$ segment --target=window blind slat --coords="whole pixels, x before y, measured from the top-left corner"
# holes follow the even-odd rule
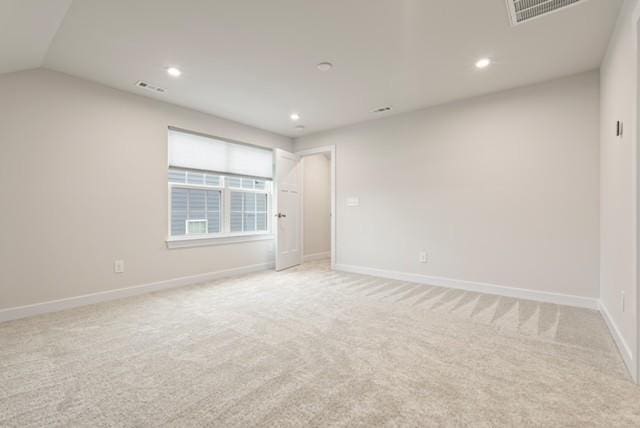
[[[186,225],[188,205],[188,190],[176,188],[172,190],[171,210],[172,208],[171,223],[171,235],[184,235],[186,232]]]
[[[205,194],[206,194],[204,190],[189,190],[189,219],[191,220],[204,219],[206,215],[205,212]]]

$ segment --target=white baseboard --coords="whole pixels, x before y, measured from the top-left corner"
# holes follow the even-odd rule
[[[440,277],[429,276],[420,274],[401,272],[365,267],[341,264],[335,264],[335,270],[361,274],[404,281],[476,292],[537,301],[598,310],[598,300],[594,298],[531,290],[478,282]]]
[[[304,262],[319,260],[329,259],[331,256],[330,250],[326,252],[316,253],[306,255],[306,253],[303,258]]]
[[[638,382],[636,365],[634,362],[633,354],[630,347],[628,346],[617,325],[614,321],[609,311],[602,300],[598,301],[600,311],[620,352],[627,369],[634,381]]]
[[[275,267],[273,263],[259,264],[189,276],[135,286],[89,294],[24,306],[9,308],[0,310],[0,322],[8,321],[77,307],[134,296],[162,290],[195,284],[222,278],[245,274],[268,269]]]

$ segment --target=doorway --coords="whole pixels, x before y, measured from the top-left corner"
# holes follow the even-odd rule
[[[303,261],[306,262],[325,259],[330,260],[332,269],[335,264],[336,257],[335,250],[335,146],[329,146],[297,152],[301,160],[302,186],[302,204],[301,227]]]

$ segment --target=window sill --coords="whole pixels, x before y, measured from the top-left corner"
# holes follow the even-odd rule
[[[167,247],[170,249],[185,248],[207,246],[225,245],[239,243],[261,241],[274,239],[273,235],[269,233],[261,233],[259,234],[249,234],[231,235],[214,237],[210,236],[202,236],[198,237],[194,236],[182,237],[173,237],[166,240]]]

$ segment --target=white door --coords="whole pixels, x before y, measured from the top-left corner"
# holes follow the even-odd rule
[[[282,270],[300,264],[302,260],[301,241],[301,182],[300,161],[299,156],[280,149],[275,149],[275,199],[276,263],[276,270]]]

